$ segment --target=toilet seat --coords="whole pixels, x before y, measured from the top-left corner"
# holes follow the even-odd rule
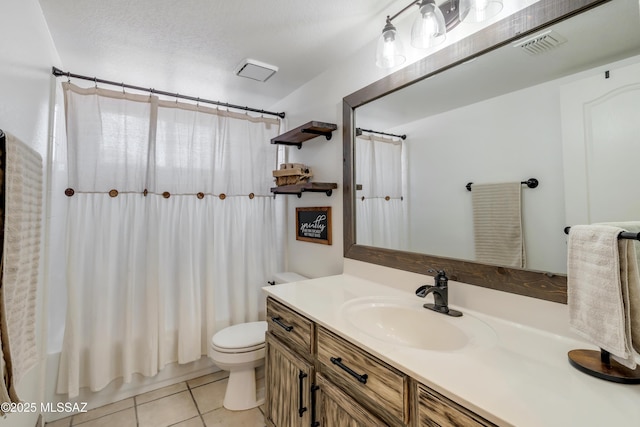
[[[254,346],[243,348],[231,349],[229,348],[219,347],[213,344],[212,343],[211,348],[215,351],[222,353],[237,354],[250,352],[258,350],[263,349],[265,345],[262,342],[262,344]]]
[[[211,345],[214,350],[224,353],[243,353],[258,350],[264,347],[265,343],[265,336],[267,329],[267,322],[263,321],[258,321],[234,325],[226,328],[213,335],[211,341]]]

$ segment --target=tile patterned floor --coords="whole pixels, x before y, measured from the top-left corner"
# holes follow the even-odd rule
[[[143,394],[50,423],[46,423],[46,427],[69,427],[73,426],[86,427],[234,427],[265,427],[263,411],[262,407],[244,411],[230,411],[225,409],[222,404],[229,372],[221,371]],[[261,371],[258,375],[258,388],[262,382],[263,375]]]

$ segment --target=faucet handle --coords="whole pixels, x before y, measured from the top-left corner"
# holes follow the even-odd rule
[[[448,278],[445,271],[441,270],[429,269],[428,272],[435,273],[434,280],[436,286],[441,287],[446,287],[448,283]]]

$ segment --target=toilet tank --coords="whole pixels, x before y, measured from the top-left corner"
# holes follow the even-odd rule
[[[273,280],[269,282],[270,285],[274,285],[278,284],[287,283],[304,280],[309,278],[298,274],[294,272],[278,272],[273,275]]]

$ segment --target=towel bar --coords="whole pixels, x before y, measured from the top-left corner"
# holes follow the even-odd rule
[[[527,185],[528,188],[535,188],[539,185],[539,181],[535,178],[531,178],[526,181],[521,181],[522,186],[523,185]],[[474,182],[468,182],[465,187],[468,191],[472,191],[471,187],[473,183]]]
[[[623,231],[618,235],[618,239],[640,240],[640,232],[636,233]],[[564,233],[568,235],[571,227],[568,226],[564,228]]]

